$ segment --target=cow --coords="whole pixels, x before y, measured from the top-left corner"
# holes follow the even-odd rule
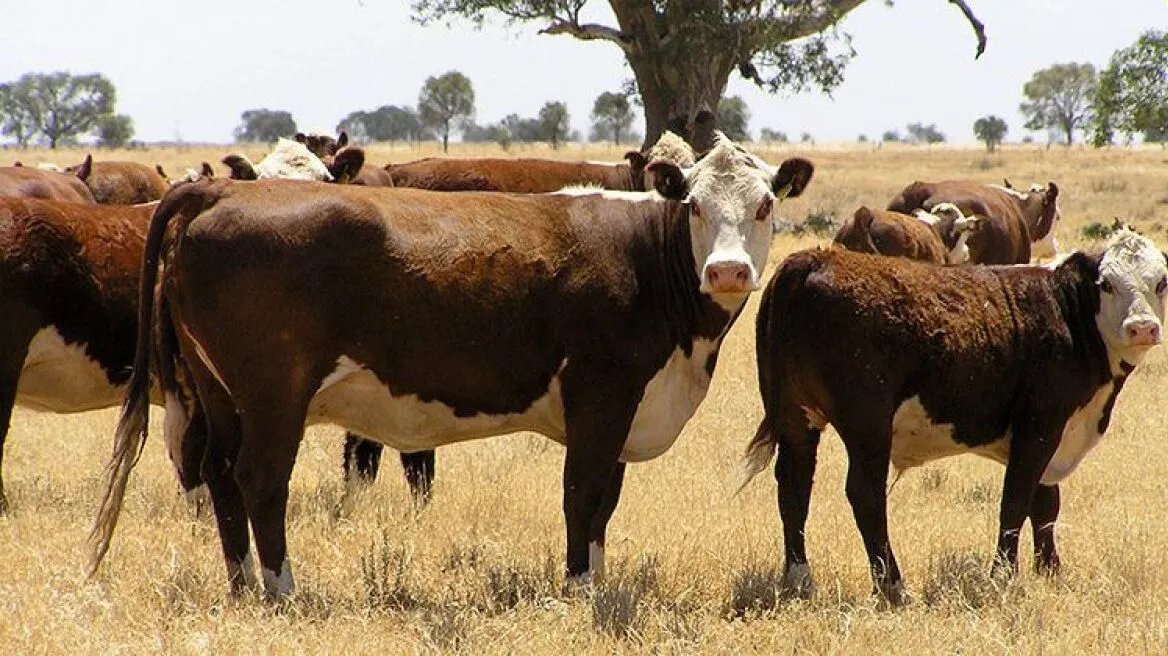
[[[666,130],[661,135],[656,143],[644,154],[638,151],[628,151],[624,157],[629,162],[632,170],[631,174],[635,188],[642,190],[655,189],[655,181],[651,173],[646,173],[650,164],[656,161],[663,161],[670,162],[683,169],[691,167],[696,163],[697,158],[690,144],[673,132]]]
[[[1151,347],[1161,342],[1168,262],[1152,241],[1126,229],[1116,233],[1100,254],[1073,253],[1056,266],[938,267],[900,258],[883,258],[839,249],[802,251],[789,256],[763,293],[756,326],[758,374],[765,415],[743,459],[746,482],[765,467],[777,449],[776,475],[785,546],[784,583],[807,594],[814,589],[803,540],[820,433],[828,423],[838,431],[849,458],[846,492],[865,546],[876,591],[893,604],[908,599],[888,537],[885,487],[890,461],[900,472],[936,459],[964,453],[978,454],[1006,465],[993,572],[1001,577],[1016,573],[1019,532],[1028,517],[1033,531],[1036,570],[1053,573],[1061,567],[1053,533],[1059,512],[1060,486],[1102,438],[1124,383]]]
[[[342,130],[336,139],[326,132],[318,131],[306,133],[298,132],[294,135],[293,140],[304,145],[314,154],[323,160],[324,158],[334,156],[348,145],[349,141],[347,133]]]
[[[94,161],[91,155],[87,155],[82,163],[65,168],[66,172],[76,175],[91,191],[96,202],[100,204],[116,204],[127,205],[145,203],[159,200],[169,187],[166,178],[148,165],[129,161]]]
[[[1053,182],[1038,190],[1022,193],[1010,188],[961,180],[950,180],[935,183],[916,181],[904,188],[887,206],[887,210],[910,214],[919,209],[929,211],[939,203],[948,202],[957,206],[964,215],[983,217],[980,230],[969,239],[970,262],[978,264],[1027,264],[1032,257],[1049,258],[1057,256],[1057,243],[1054,237],[1054,228],[1060,218],[1057,200],[1059,189]]]
[[[49,199],[68,202],[92,204],[96,202],[92,193],[86,185],[74,175],[22,166],[0,167],[0,196]]]
[[[347,183],[354,177],[364,164],[364,152],[358,148],[348,148],[327,164],[298,141],[280,138],[274,148],[259,164],[253,165],[244,155],[230,153],[221,160],[231,171],[230,178],[240,180],[278,179],[324,181]]]
[[[501,191],[517,193],[540,193],[556,191],[569,186],[591,186],[612,190],[644,190],[643,182],[638,180],[633,167],[628,161],[617,163],[554,160],[533,158],[492,158],[452,159],[431,157],[399,164],[389,164],[385,166],[397,187],[408,187],[440,191]]]
[[[130,374],[136,335],[138,282],[146,228],[156,204],[129,206],[104,206],[28,198],[0,197],[0,310],[5,328],[0,334],[0,464],[14,404],[44,411],[70,413],[115,406],[121,399]],[[0,512],[8,508],[0,469]]]
[[[803,191],[813,172],[809,161],[792,157],[775,170],[719,134],[715,148],[687,173],[668,163],[655,163],[659,194],[577,189],[542,195],[483,193],[445,194],[413,189],[337,186],[321,191],[281,180],[240,185],[202,180],[171,190],[153,219],[145,252],[140,313],[150,316],[157,269],[163,267],[162,294],[208,421],[208,442],[202,468],[215,507],[231,590],[239,591],[252,581],[247,525],[254,533],[266,593],[279,598],[294,588],[284,537],[288,482],[306,422],[330,421],[406,452],[522,430],[537,431],[566,446],[563,500],[567,535],[566,568],[568,586],[586,585],[603,571],[605,528],[618,500],[626,463],[652,459],[668,449],[706,394],[722,338],[758,284],[771,246],[773,204]],[[106,494],[92,533],[91,574],[107,550],[133,462],[145,436],[152,323],[144,322],[139,337],[133,376],[108,469]],[[162,248],[172,222],[174,245]]]
[[[983,219],[979,217],[964,217],[958,207],[949,203],[942,203],[934,206],[931,213],[918,209],[913,217],[897,212],[870,209],[866,205],[858,208],[852,219],[840,227],[833,240],[836,244],[857,252],[904,257],[939,264],[965,264],[969,259],[968,238],[978,230]]]

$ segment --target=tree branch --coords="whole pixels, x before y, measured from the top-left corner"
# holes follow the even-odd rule
[[[573,20],[557,20],[547,27],[539,31],[540,34],[554,35],[561,34],[567,34],[582,40],[605,40],[613,42],[622,47],[622,49],[628,50],[631,39],[618,30],[604,25],[596,24],[581,24]]]
[[[972,10],[964,0],[947,0],[952,4],[957,5],[971,26],[977,36],[978,44],[975,59],[977,59],[984,53],[987,42],[987,37],[985,33],[984,25],[974,14]]]

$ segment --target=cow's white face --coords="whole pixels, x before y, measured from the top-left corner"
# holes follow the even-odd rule
[[[1136,365],[1150,347],[1161,343],[1164,314],[1165,294],[1168,289],[1168,265],[1163,254],[1151,240],[1126,229],[1120,229],[1109,241],[1100,262],[1097,282],[1100,294],[1100,307],[1096,322],[1113,360],[1120,359],[1132,365]]]
[[[258,179],[281,179],[327,181],[332,181],[333,177],[322,160],[314,154],[301,142],[280,138],[276,146],[255,168]]]
[[[773,234],[773,208],[783,197],[799,195],[812,175],[811,163],[801,159],[787,160],[777,174],[764,162],[719,134],[714,149],[684,173],[685,202],[690,209],[690,226],[692,250],[701,292],[709,294],[725,307],[735,310],[744,300],[746,295],[760,288],[760,276],[766,264]]]

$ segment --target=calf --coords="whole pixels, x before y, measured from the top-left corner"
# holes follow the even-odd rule
[[[69,413],[114,406],[122,397],[130,372],[136,332],[138,283],[146,227],[156,204],[137,206],[95,206],[27,198],[0,197],[0,316],[4,317],[4,330],[0,332],[0,463],[14,405],[19,404],[36,410]],[[0,468],[0,511],[8,507]]]
[[[834,238],[834,242],[853,251],[883,255],[904,257],[939,264],[965,264],[969,259],[968,239],[978,228],[982,219],[978,217],[964,217],[956,206],[946,203],[935,205],[931,214],[919,209],[914,217],[896,212],[876,210],[863,206],[857,210],[852,219],[841,226]]]
[[[1121,229],[1099,255],[1073,254],[1056,267],[935,267],[901,259],[885,259],[839,250],[797,252],[786,260],[764,293],[757,321],[757,363],[765,416],[746,453],[746,480],[763,470],[778,447],[776,470],[786,558],[784,581],[794,589],[812,590],[803,538],[820,432],[829,423],[838,431],[849,457],[846,491],[862,536],[877,591],[896,604],[905,599],[901,575],[888,538],[885,485],[890,461],[899,471],[959,453],[975,453],[1006,465],[994,570],[1008,574],[1016,570],[1019,533],[1025,519],[1031,519],[1037,569],[1053,572],[1060,565],[1053,531],[1059,510],[1059,486],[1102,438],[1124,382],[1149,349],[1160,342],[1168,274],[1165,257],[1149,239]]]
[[[66,172],[76,175],[91,191],[97,203],[127,205],[145,203],[159,200],[169,187],[166,178],[150,166],[136,162],[124,161],[93,161],[92,155],[88,155],[81,164],[65,168]]]
[[[74,175],[18,165],[11,167],[0,167],[0,197],[13,197],[36,198],[76,203],[94,204],[95,200],[93,194],[85,184]]]
[[[148,236],[139,312],[149,317],[158,267],[163,265],[162,294],[207,417],[208,442],[202,468],[216,510],[229,581],[236,591],[249,581],[248,520],[252,526],[267,593],[282,597],[294,588],[284,533],[288,483],[305,422],[331,421],[406,452],[522,430],[537,431],[566,446],[564,497],[569,582],[583,583],[602,571],[606,525],[618,501],[626,463],[649,460],[667,451],[706,394],[722,338],[758,283],[770,250],[774,202],[802,192],[813,171],[807,160],[789,159],[777,171],[721,136],[712,152],[686,173],[667,163],[654,164],[660,195],[583,190],[534,196],[491,193],[440,194],[419,190],[333,186],[324,191],[282,181],[241,184],[201,181],[173,189],[155,216]],[[143,321],[127,405],[118,429],[106,493],[93,536],[93,570],[108,547],[130,470],[144,438],[151,323]],[[162,245],[175,218],[173,249]]]
[[[970,262],[978,264],[1028,264],[1032,257],[1045,258],[1057,255],[1057,243],[1054,238],[1054,227],[1060,218],[1057,202],[1059,188],[1052,182],[1044,189],[1023,193],[1009,188],[960,180],[931,183],[918,181],[909,185],[889,203],[887,210],[910,214],[919,209],[930,211],[938,204],[948,202],[958,207],[963,215],[982,217],[981,229],[969,239]]]

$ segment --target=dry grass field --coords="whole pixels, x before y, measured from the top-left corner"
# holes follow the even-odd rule
[[[903,609],[885,610],[872,599],[862,545],[843,491],[844,453],[833,433],[825,435],[809,524],[809,549],[820,592],[812,602],[776,599],[782,553],[773,477],[763,476],[732,498],[740,454],[761,416],[752,352],[755,297],[727,339],[710,394],[673,449],[658,460],[629,468],[621,503],[609,528],[609,577],[590,597],[568,597],[560,593],[564,535],[560,504],[561,448],[535,435],[513,435],[439,450],[436,495],[427,510],[414,513],[396,459],[389,454],[376,484],[347,494],[340,474],[341,432],[335,427],[312,428],[301,447],[289,512],[290,555],[295,564],[298,592],[283,604],[228,597],[214,522],[185,505],[161,444],[161,412],[152,411],[152,436],[134,475],[112,549],[95,581],[82,579],[85,540],[97,499],[116,414],[113,410],[68,417],[17,410],[3,463],[13,512],[0,520],[0,643],[8,653],[390,653],[443,652],[540,654],[611,653],[1168,653],[1168,402],[1168,348],[1156,349],[1127,383],[1105,440],[1064,487],[1059,531],[1065,573],[1051,581],[1030,573],[1029,529],[1023,540],[1023,574],[1012,584],[999,588],[986,576],[996,530],[1002,467],[967,455],[908,472],[889,497],[891,537],[915,601]],[[772,163],[795,151],[813,158],[819,170],[805,197],[785,203],[779,214],[798,222],[813,214],[849,215],[861,202],[881,206],[908,181],[962,176],[996,183],[1005,175],[1018,185],[1055,180],[1063,191],[1058,238],[1064,247],[1092,245],[1081,237],[1081,226],[1121,215],[1168,247],[1168,154],[1159,149],[1111,150],[1012,148],[991,156],[974,149],[785,147],[761,152]],[[107,156],[162,163],[173,175],[204,160],[216,162],[229,148],[116,152]],[[779,235],[772,249],[770,270],[792,250],[824,243],[828,237]],[[368,160],[378,164],[434,154],[433,148],[370,147]],[[618,150],[512,151],[511,153],[614,160]],[[84,153],[8,153],[4,160],[73,162]]]

